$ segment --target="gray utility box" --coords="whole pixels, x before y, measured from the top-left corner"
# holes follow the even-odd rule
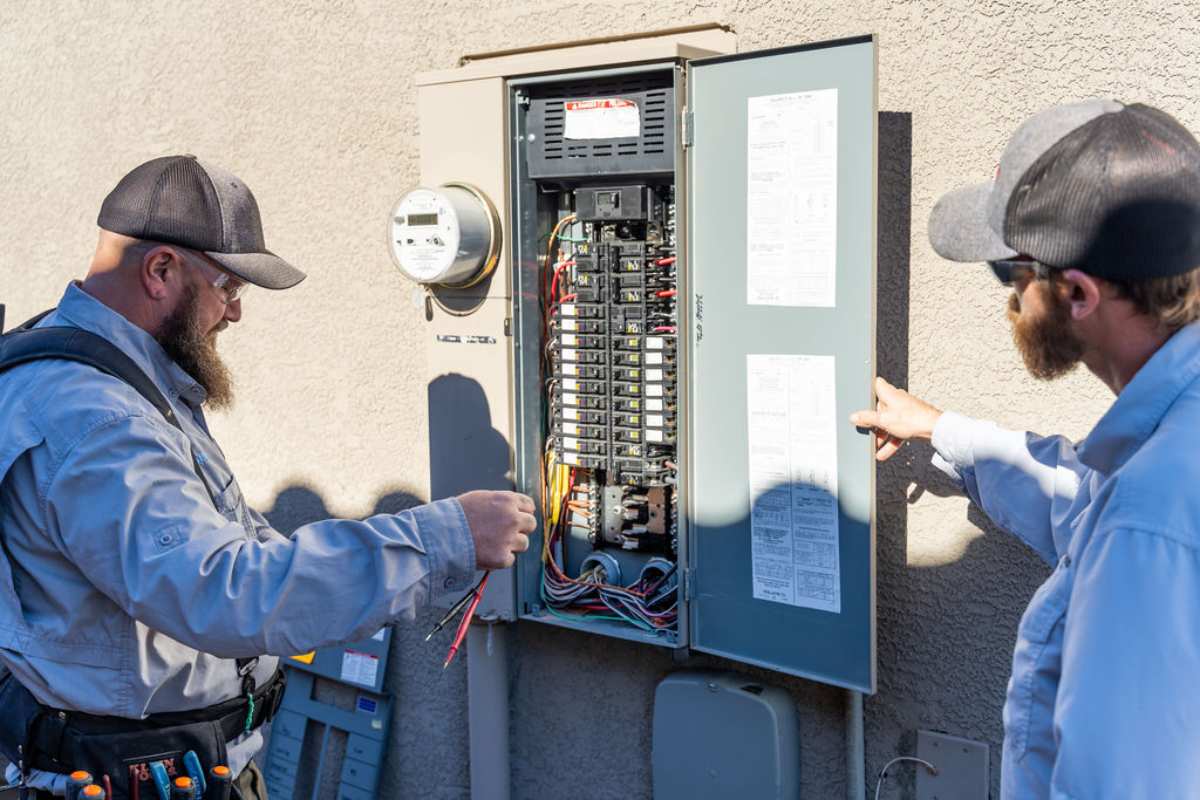
[[[494,277],[472,290],[435,290],[440,304],[429,309],[431,357],[449,394],[430,397],[432,483],[436,497],[482,482],[496,488],[506,484],[505,455],[512,456],[511,485],[537,499],[548,497],[548,463],[570,468],[569,488],[539,511],[541,524],[513,571],[495,575],[480,611],[490,618],[529,620],[671,648],[696,650],[868,693],[875,690],[874,458],[871,438],[848,423],[849,413],[873,403],[876,210],[876,43],[872,36],[733,55],[728,31],[710,30],[621,42],[575,43],[556,53],[504,54],[421,80],[423,181],[466,180],[490,192],[503,218],[503,250]],[[563,600],[566,585],[589,571],[638,594],[628,606],[608,596]],[[477,429],[464,424],[451,396],[472,398]],[[478,108],[481,124],[464,127],[454,108]],[[485,153],[503,140],[503,171]],[[549,586],[547,570],[561,569],[565,579]],[[544,538],[561,565],[543,560]],[[572,287],[556,300],[553,278]]]
[[[799,728],[794,702],[786,691],[728,673],[683,671],[671,674],[660,683],[655,694],[652,754],[654,800],[727,800],[732,797],[759,800],[794,800],[799,797]]]

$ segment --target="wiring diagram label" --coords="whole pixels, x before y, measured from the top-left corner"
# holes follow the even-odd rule
[[[747,145],[748,152],[747,221],[747,304],[755,305],[834,307],[836,298],[838,89],[825,89],[748,98]]]
[[[841,612],[837,460],[835,361],[833,356],[747,355],[747,389],[752,573],[754,598],[835,613]]]
[[[621,98],[598,98],[583,100],[572,100],[564,102],[564,138],[577,140],[586,139],[601,139],[640,136],[640,118],[637,103],[632,100]]]

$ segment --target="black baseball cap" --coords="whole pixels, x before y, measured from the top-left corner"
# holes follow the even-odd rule
[[[140,165],[124,176],[104,200],[97,221],[98,226],[106,230],[135,238],[173,244],[202,252],[229,272],[246,282],[268,289],[287,289],[306,278],[304,273],[269,251],[265,246],[259,209],[252,193],[243,181],[223,169],[201,161],[191,155],[157,157]]]
[[[1048,108],[1021,124],[1006,147],[993,180],[947,193],[937,202],[930,216],[929,236],[934,249],[946,259],[965,262],[995,261],[1025,255],[1054,268],[1075,268],[1104,279],[1134,281],[1180,274],[1200,267],[1200,144],[1176,119],[1156,108],[1102,98]]]

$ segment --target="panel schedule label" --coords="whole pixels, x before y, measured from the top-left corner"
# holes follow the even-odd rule
[[[747,304],[804,307],[834,307],[836,298],[838,93],[836,88],[747,98]]]
[[[747,388],[752,576],[753,598],[834,613],[841,613],[836,412],[835,360],[833,356],[747,355]]]

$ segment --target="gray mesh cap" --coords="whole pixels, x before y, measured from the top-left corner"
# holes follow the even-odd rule
[[[286,289],[298,284],[307,275],[266,249],[259,210],[253,194],[244,182],[221,168],[186,155],[162,157],[143,163],[124,176],[104,200],[97,221],[100,228],[135,238],[174,244],[203,252],[229,272],[254,285],[269,289]]]
[[[959,189],[940,198],[930,215],[929,236],[935,251],[954,261],[977,262],[1026,255],[1053,267],[1074,268],[1111,280],[1141,280],[1178,274],[1200,267],[1200,143],[1170,115],[1148,106],[1098,99],[1048,108],[1029,119],[1015,133],[1003,153],[994,181]]]

